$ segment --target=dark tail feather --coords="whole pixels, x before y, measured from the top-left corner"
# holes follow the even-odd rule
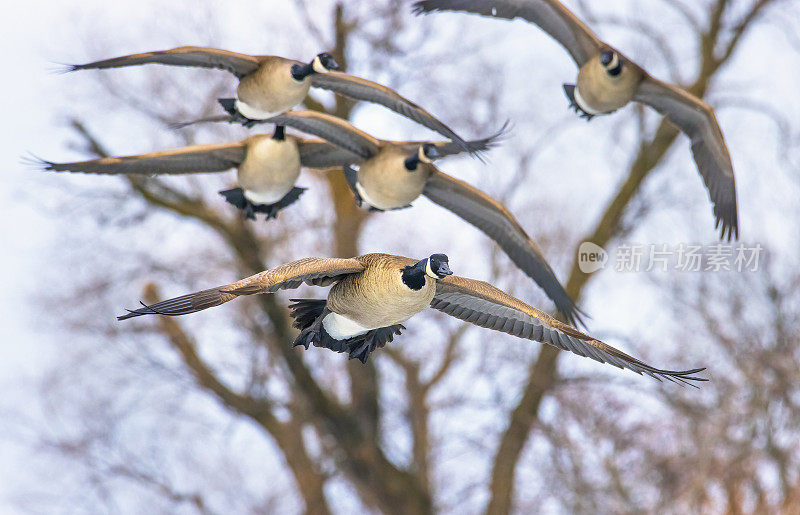
[[[225,200],[233,205],[239,209],[244,210],[247,206],[248,203],[246,198],[244,196],[242,188],[233,188],[226,190],[220,191],[219,194],[223,196]]]
[[[220,191],[219,194],[223,196],[225,200],[244,212],[247,219],[255,220],[255,214],[256,210],[254,205],[245,197],[242,188],[232,188],[232,189]]]
[[[217,101],[223,108],[227,112],[231,115],[234,116],[240,115],[237,110],[235,106],[235,98],[221,98]]]
[[[294,319],[293,326],[298,329],[303,330],[311,326],[317,320],[324,310],[326,305],[326,300],[312,299],[290,299],[293,304],[289,305],[290,312],[290,316]]]
[[[204,123],[215,123],[224,122],[233,123],[236,121],[233,116],[227,115],[217,115],[184,122],[178,122],[168,123],[168,128],[175,130],[184,128],[192,125]]]
[[[135,310],[129,310],[128,314],[116,317],[119,321],[139,316],[153,314],[172,316],[177,316],[197,312],[212,307],[217,306],[232,299],[232,296],[224,296],[220,289],[225,287],[218,287],[205,290],[162,301],[152,305],[146,305],[142,303],[143,307]]]
[[[344,175],[347,183],[349,187],[354,195],[356,204],[359,208],[363,205],[363,200],[356,187],[358,175],[358,172],[349,165],[345,165],[343,168]]]
[[[386,342],[392,342],[395,335],[400,335],[405,328],[401,323],[394,325],[373,330],[360,337],[347,341],[347,347],[349,351],[349,359],[359,359],[362,363],[366,363],[370,354],[378,348],[385,346]]]
[[[262,212],[267,214],[267,220],[277,217],[277,214],[282,210],[296,202],[302,194],[308,188],[293,187],[285,196],[275,203],[267,205],[254,205],[254,212]]]
[[[238,123],[250,127],[262,121],[256,120],[252,120],[244,116],[237,110],[235,105],[236,99],[230,98],[218,99],[218,102],[229,115],[217,115],[186,122],[169,123],[169,127],[173,129],[180,129],[192,125],[200,123],[215,123],[219,122]]]

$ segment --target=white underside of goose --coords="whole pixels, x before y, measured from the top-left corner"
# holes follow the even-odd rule
[[[592,115],[596,115],[603,114],[603,112],[592,108],[588,105],[582,97],[577,86],[576,86],[574,90],[574,97],[576,102],[581,109],[587,113]]]
[[[379,203],[370,198],[366,191],[360,183],[356,182],[355,187],[363,202],[374,208],[385,210],[392,209],[400,206],[386,206]]]
[[[254,204],[272,204],[278,202],[290,191],[281,189],[276,191],[268,191],[270,190],[261,191],[243,190],[243,194],[245,198]]]
[[[269,112],[253,107],[238,99],[235,102],[235,106],[238,112],[247,118],[253,120],[265,120],[286,112],[289,108],[279,111],[273,112]]]
[[[342,315],[335,313],[330,313],[325,316],[322,323],[325,330],[330,336],[337,340],[342,340],[347,339],[367,333],[370,329]]]

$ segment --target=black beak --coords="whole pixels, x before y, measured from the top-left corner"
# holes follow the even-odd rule
[[[328,60],[326,67],[331,70],[337,71],[340,69],[339,65],[332,56]]]
[[[439,151],[436,146],[432,146],[427,149],[426,156],[431,159],[436,159],[440,157],[441,157],[441,155]]]
[[[437,268],[436,273],[438,276],[443,277],[451,275],[453,275],[453,273],[449,267],[449,264],[445,263],[441,263]]]

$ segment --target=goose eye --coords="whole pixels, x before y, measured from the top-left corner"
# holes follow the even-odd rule
[[[425,144],[423,147],[423,151],[426,157],[430,159],[435,159],[440,157],[439,151],[435,145],[431,144]]]

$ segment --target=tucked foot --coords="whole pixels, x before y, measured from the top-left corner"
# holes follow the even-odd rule
[[[239,209],[244,211],[247,219],[255,220],[256,206],[245,197],[242,188],[232,188],[234,189],[224,190],[219,192],[225,199],[227,201]]]
[[[225,111],[229,113],[231,117],[228,121],[231,123],[238,123],[248,128],[251,128],[260,122],[259,121],[248,118],[241,114],[236,108],[235,103],[235,99],[231,98],[218,99],[218,103],[222,106]]]
[[[355,202],[358,207],[363,207],[363,199],[357,189],[357,171],[352,168],[352,167],[348,165],[343,167],[344,176],[348,185],[353,193],[355,198]]]
[[[364,364],[367,362],[369,355],[377,349],[383,347],[388,342],[392,342],[395,335],[400,335],[405,328],[402,324],[393,325],[381,328],[370,331],[364,335],[346,341],[348,354],[349,359],[358,359]]]
[[[293,304],[289,304],[290,316],[293,320],[293,327],[302,330],[312,326],[324,313],[327,302],[325,299],[290,299]]]
[[[219,192],[227,201],[239,209],[243,210],[248,219],[255,220],[255,213],[266,213],[266,220],[277,217],[278,212],[297,201],[306,188],[293,187],[282,199],[275,203],[271,204],[256,204],[245,197],[244,192],[242,188],[235,188]]]

